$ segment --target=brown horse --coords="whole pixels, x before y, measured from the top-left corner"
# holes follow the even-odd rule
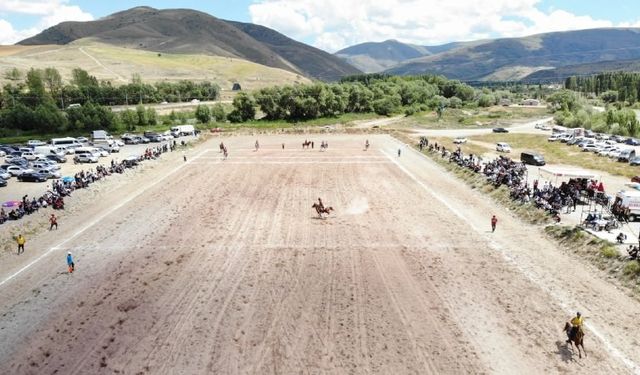
[[[329,215],[332,210],[333,212],[333,208],[331,207],[321,207],[318,203],[314,203],[312,206],[312,208],[314,208],[318,214],[321,219],[323,213]]]
[[[576,332],[573,338],[568,341],[571,345],[572,351],[574,343],[575,345],[578,350],[579,354],[579,358],[582,358],[580,347],[582,347],[582,351],[584,352],[586,358],[587,354],[584,348],[583,340],[584,338],[584,332],[582,328],[583,327],[579,327]],[[568,336],[572,328],[572,325],[568,322],[567,321],[564,327],[564,332],[566,332]]]
[[[310,147],[312,142],[307,140],[306,140],[302,143],[302,147],[303,149],[308,148]]]

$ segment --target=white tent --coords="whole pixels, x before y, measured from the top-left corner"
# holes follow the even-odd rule
[[[577,168],[569,167],[549,166],[539,167],[539,176],[544,174],[549,177],[548,180],[554,180],[554,185],[557,185],[558,180],[561,180],[573,178],[577,178],[594,179],[599,180],[599,176],[589,171]]]

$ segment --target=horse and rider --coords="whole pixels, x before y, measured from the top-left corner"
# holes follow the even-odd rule
[[[370,145],[369,140],[368,142],[368,138],[365,143],[365,151],[367,151],[369,149]]]
[[[571,319],[570,322],[565,323],[564,330],[567,334],[568,339],[566,341],[567,344],[570,344],[573,350],[574,343],[578,350],[579,358],[582,358],[582,351],[587,357],[586,351],[583,344],[584,334],[583,326],[584,320],[580,312],[577,312],[576,316]]]
[[[259,143],[257,139],[255,142],[255,151],[258,151],[259,149]]]
[[[325,207],[321,199],[322,198],[318,198],[318,202],[313,204],[312,208],[316,209],[317,215],[318,213],[319,218],[322,218],[322,213],[329,215],[331,211],[335,210],[331,207]]]

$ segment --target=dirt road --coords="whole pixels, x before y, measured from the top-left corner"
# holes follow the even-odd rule
[[[364,152],[364,136],[323,136],[330,144],[328,151],[301,150],[302,136],[260,137],[261,150],[253,151],[254,138],[240,137],[223,139],[230,152],[229,160],[221,160],[217,138],[197,148],[186,164],[176,155],[164,165],[144,172],[105,197],[84,214],[79,212],[60,232],[44,234],[30,242],[25,258],[12,257],[0,271],[0,373],[151,373],[155,374],[234,373],[435,373],[634,373],[640,354],[635,318],[640,304],[605,281],[605,277],[544,239],[538,228],[530,228],[445,173],[437,165],[386,136],[369,136],[372,147]],[[578,309],[587,316],[587,359],[579,359],[565,347],[561,326]],[[337,210],[326,220],[317,219],[310,206],[319,197]],[[76,273],[66,274],[65,255],[70,250],[76,258]],[[499,216],[497,233],[489,233],[490,214]]]

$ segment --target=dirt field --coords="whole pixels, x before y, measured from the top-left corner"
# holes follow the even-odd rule
[[[319,152],[320,137],[315,139],[315,150],[300,150],[304,136],[260,136],[261,150],[253,152],[254,137],[224,138],[230,152],[229,160],[221,161],[216,138],[190,152],[188,164],[178,154],[101,192],[96,203],[66,218],[59,231],[30,239],[25,254],[0,256],[0,373],[86,374],[91,373],[163,374],[228,373],[280,374],[301,373],[460,374],[637,373],[640,351],[637,319],[640,303],[606,281],[606,276],[545,240],[540,229],[528,227],[440,169],[437,165],[387,136],[370,136],[371,149],[363,151],[364,136],[328,136],[329,150]],[[578,309],[587,317],[586,358],[579,359],[565,346],[562,326]],[[317,219],[309,206],[319,197],[336,212],[325,220]],[[66,274],[65,252],[73,251],[77,272]],[[490,231],[489,219],[493,213],[500,219],[496,233]]]

